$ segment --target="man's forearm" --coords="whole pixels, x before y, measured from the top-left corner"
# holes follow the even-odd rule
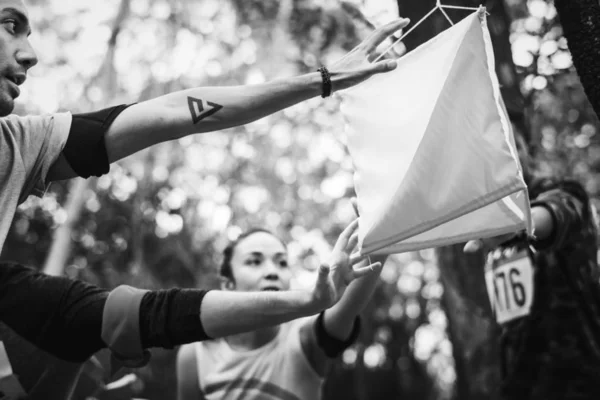
[[[202,324],[207,335],[213,338],[217,338],[255,330],[276,325],[296,319],[316,314],[322,310],[311,302],[311,294],[303,291],[256,292],[209,291],[205,296],[201,305],[200,316]]]
[[[263,84],[225,87],[208,87],[185,90],[169,94],[132,106],[121,113],[115,120],[106,134],[106,145],[109,161],[114,162],[155,144],[183,137],[192,134],[225,129],[249,123],[321,94],[322,79],[319,73],[311,73],[296,77],[271,81]]]

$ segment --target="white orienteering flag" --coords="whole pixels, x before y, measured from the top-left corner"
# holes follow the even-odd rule
[[[391,254],[451,244],[525,230],[530,234],[532,229],[528,197],[510,123],[503,103],[494,69],[494,54],[484,12],[478,11],[398,60],[398,67],[392,72],[375,76],[361,84],[340,93],[348,138],[348,145],[355,169],[354,177],[360,215],[359,244],[362,254]]]

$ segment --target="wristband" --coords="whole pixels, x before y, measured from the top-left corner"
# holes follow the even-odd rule
[[[317,70],[321,73],[322,81],[322,92],[321,97],[324,98],[328,97],[331,95],[332,89],[331,77],[330,73],[324,65]]]
[[[321,312],[315,321],[313,328],[315,333],[317,344],[323,351],[328,358],[336,358],[341,354],[357,340],[361,329],[361,321],[360,317],[356,317],[353,326],[352,331],[348,339],[344,341],[335,338],[330,335],[325,328],[324,323],[324,312]]]

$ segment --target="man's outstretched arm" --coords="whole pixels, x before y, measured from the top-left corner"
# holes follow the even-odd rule
[[[107,345],[125,358],[146,348],[155,347],[171,348],[178,345],[250,331],[279,324],[290,320],[315,314],[337,302],[339,291],[329,276],[329,268],[323,267],[313,291],[251,292],[210,291],[187,289],[176,289],[149,291],[122,286],[110,292],[86,283],[64,277],[49,276],[21,265],[0,263],[0,319],[17,333],[40,348],[66,361],[82,362]],[[356,274],[369,275],[372,271],[363,269]]]
[[[262,84],[240,86],[195,88],[172,93],[131,106],[120,113],[107,129],[104,139],[109,162],[112,163],[153,145],[193,134],[225,129],[249,123],[321,94],[323,87],[323,80],[319,71],[291,78],[276,80]],[[374,63],[368,61],[373,55],[377,46],[396,31],[406,26],[409,21],[405,19],[399,19],[380,28],[348,54],[329,68],[332,91],[344,90],[359,83],[375,74],[390,71],[396,67],[396,61],[384,60]],[[49,172],[48,180],[58,180],[78,176],[62,157]]]

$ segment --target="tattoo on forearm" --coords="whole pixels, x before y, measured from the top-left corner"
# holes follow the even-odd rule
[[[188,96],[188,104],[192,118],[193,124],[197,124],[198,122],[214,114],[224,107],[223,106],[215,103],[191,97]]]

